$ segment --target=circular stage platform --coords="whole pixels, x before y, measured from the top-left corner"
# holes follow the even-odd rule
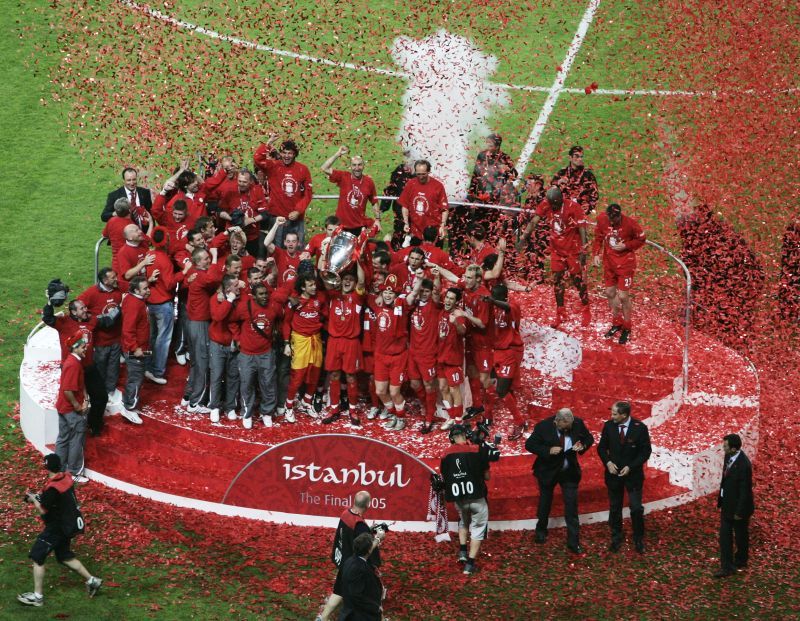
[[[566,406],[585,421],[597,440],[612,403],[623,398],[633,403],[633,415],[649,425],[654,450],[647,467],[644,495],[647,511],[675,506],[717,490],[722,465],[721,438],[727,433],[741,433],[749,455],[755,455],[758,437],[759,386],[756,371],[739,354],[696,332],[691,336],[688,392],[683,390],[681,327],[641,305],[636,309],[633,338],[625,347],[603,338],[608,313],[602,300],[595,301],[592,325],[583,328],[576,310],[560,332],[548,327],[554,311],[551,287],[541,286],[521,296],[525,350],[523,386],[518,402],[532,423],[552,414],[554,410]],[[299,507],[285,499],[295,493],[281,485],[259,491],[252,487],[256,472],[291,480],[289,466],[284,477],[280,459],[268,467],[269,459],[279,454],[287,461],[287,448],[309,447],[319,467],[338,473],[383,453],[384,464],[418,469],[409,486],[426,505],[429,468],[435,468],[448,441],[445,431],[422,436],[416,430],[421,417],[412,404],[410,425],[402,432],[390,432],[362,416],[363,428],[353,429],[343,420],[325,426],[315,419],[300,417],[296,423],[243,429],[240,421],[209,422],[208,416],[187,414],[179,405],[188,368],[171,363],[167,371],[168,384],[162,387],[146,381],[142,388],[142,426],[133,426],[109,409],[103,435],[86,441],[86,469],[90,479],[125,491],[172,504],[220,513],[294,524],[334,526],[348,496],[300,490],[308,502]],[[20,371],[21,424],[27,439],[43,452],[53,447],[59,423],[53,407],[59,380],[59,349],[56,331],[45,327],[29,337]],[[489,492],[492,529],[534,528],[538,493],[530,471],[534,457],[524,450],[524,440],[502,442],[502,460],[492,465]],[[607,520],[607,500],[602,467],[594,447],[582,457],[583,478],[578,492],[582,522]],[[434,523],[426,519],[427,506],[413,512],[389,501],[389,506],[372,508],[370,518],[395,522],[396,530],[434,530]],[[501,407],[495,414],[496,432],[506,437],[511,427],[510,415]],[[563,524],[560,498],[554,504],[555,526]],[[363,450],[357,441],[361,437],[378,441]],[[249,475],[247,493],[235,493]],[[377,498],[387,492],[364,485]],[[332,444],[319,444],[343,435],[350,436]],[[362,476],[357,483],[372,482]]]

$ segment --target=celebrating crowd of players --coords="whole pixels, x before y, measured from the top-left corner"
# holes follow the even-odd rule
[[[569,166],[557,173],[549,187],[535,174],[524,181],[525,201],[512,189],[517,177],[497,135],[491,135],[476,164],[469,197],[483,203],[522,206],[517,210],[483,208],[467,213],[450,207],[443,184],[433,177],[431,163],[423,160],[398,166],[388,190],[400,195],[396,202],[378,202],[375,184],[364,172],[364,159],[351,156],[349,170],[334,169],[335,161],[349,152],[343,146],[320,167],[340,191],[335,214],[325,218],[325,231],[306,240],[305,215],[313,196],[310,170],[297,160],[298,146],[289,139],[275,149],[276,134],[254,151],[254,172],[238,167],[231,156],[221,158],[201,177],[184,162],[157,193],[138,186],[136,169],[123,170],[123,186],[110,194],[102,216],[112,252],[111,266],[100,270],[96,284],[68,303],[67,313],[57,315],[52,308],[64,299],[64,286],[54,280],[42,320],[59,330],[63,357],[82,361],[60,392],[59,411],[65,421],[60,456],[73,469],[69,448],[81,430],[66,420],[71,414],[87,414],[84,424],[93,435],[101,432],[106,402],[120,399],[123,417],[139,425],[140,387],[144,380],[166,385],[169,352],[190,369],[181,406],[189,412],[208,414],[212,422],[240,420],[248,430],[258,418],[268,428],[278,420],[292,424],[300,414],[329,423],[344,415],[356,427],[367,420],[379,419],[386,430],[401,431],[410,424],[406,399],[416,395],[422,414],[417,431],[430,434],[439,415],[442,430],[469,418],[491,422],[501,405],[513,417],[512,441],[521,437],[527,425],[516,399],[524,346],[520,332],[521,307],[513,292],[530,290],[531,273],[525,270],[549,253],[557,306],[553,328],[566,322],[565,287],[571,282],[579,291],[583,326],[591,319],[585,272],[588,253],[602,266],[613,323],[606,336],[626,343],[632,332],[630,290],[636,265],[635,250],[645,242],[641,228],[614,203],[599,215],[592,243],[588,224],[598,200],[596,179],[583,164],[581,147],[571,149]],[[338,278],[324,279],[329,244],[343,231],[356,237],[351,265]],[[121,356],[128,367],[124,392],[117,391]],[[358,408],[360,383],[370,402],[365,410]],[[472,406],[464,411],[463,384],[469,384]],[[328,410],[313,407],[323,393],[328,393]]]

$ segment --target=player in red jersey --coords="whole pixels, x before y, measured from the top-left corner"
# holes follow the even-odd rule
[[[340,223],[339,219],[335,216],[327,216],[324,222],[325,232],[313,236],[306,245],[304,249],[302,258],[312,258],[315,265],[321,256],[323,243],[326,239],[330,239],[339,227]]]
[[[410,327],[410,341],[408,365],[408,376],[420,402],[424,404],[425,420],[419,431],[423,434],[431,433],[433,427],[433,419],[436,408],[437,394],[436,379],[437,375],[438,321],[441,307],[432,299],[433,292],[440,290],[441,282],[438,270],[434,271],[434,281],[424,277],[423,270],[419,268],[419,277],[416,281],[413,289],[406,299],[406,304],[411,308]]]
[[[485,391],[490,387],[493,358],[491,336],[488,331],[490,323],[490,306],[484,299],[490,294],[484,285],[482,267],[472,264],[465,269],[463,281],[459,284],[463,285],[463,306],[469,322],[465,345],[466,372],[472,398],[472,404],[463,418],[467,419],[484,414]]]
[[[515,392],[520,387],[520,366],[523,358],[524,346],[520,333],[521,310],[518,303],[508,299],[508,288],[503,284],[498,284],[493,287],[491,296],[486,299],[493,307],[491,329],[491,338],[494,348],[494,369],[497,380],[496,385],[487,389],[485,404],[485,418],[492,422],[495,398],[505,404],[511,413],[514,423],[509,439],[518,440],[528,427],[519,409]]]
[[[254,164],[266,174],[270,190],[270,199],[269,211],[271,215],[285,217],[289,222],[280,232],[277,240],[278,246],[282,245],[284,235],[290,232],[297,233],[301,248],[305,241],[305,233],[304,216],[307,208],[312,199],[312,181],[310,173],[306,166],[296,161],[299,149],[295,142],[289,140],[282,142],[279,153],[272,152],[272,146],[278,136],[273,133],[265,144],[259,146],[254,155]]]
[[[260,234],[259,223],[267,217],[267,201],[262,187],[255,180],[249,171],[242,169],[237,175],[237,189],[223,195],[219,203],[218,217],[225,222],[225,227],[240,226],[246,235],[247,250],[253,255],[257,254],[259,250],[259,238]]]
[[[461,289],[455,288],[449,288],[445,294],[442,307],[437,324],[438,337],[437,342],[437,375],[443,402],[450,418],[444,427],[448,429],[454,424],[462,423],[463,405],[463,399],[461,385],[464,379],[463,369],[464,361],[464,335],[467,330],[468,323],[464,311],[458,308],[462,295]]]
[[[283,287],[289,289],[294,286],[298,268],[301,260],[300,241],[296,232],[291,231],[283,235],[284,248],[279,247],[275,242],[278,232],[288,225],[287,219],[279,215],[263,241],[269,255],[274,258],[278,270],[277,287]]]
[[[323,163],[320,169],[328,176],[330,181],[339,187],[339,197],[335,214],[345,230],[357,235],[363,227],[367,226],[371,223],[366,216],[366,203],[370,202],[373,207],[373,215],[375,220],[380,219],[380,210],[377,204],[377,194],[375,185],[371,177],[363,174],[365,165],[362,156],[355,156],[351,157],[350,171],[334,170],[333,165],[338,158],[347,154],[349,150],[346,146],[341,146],[336,153]]]
[[[361,423],[354,409],[358,399],[357,373],[363,369],[361,341],[361,317],[366,299],[364,273],[361,264],[356,262],[357,275],[349,272],[342,275],[340,288],[328,290],[329,306],[327,328],[328,332],[324,368],[329,372],[329,401],[332,412],[322,420],[322,424],[329,424],[338,419],[344,410],[341,403],[341,373],[345,372],[348,402],[347,411],[351,426],[358,427]]]
[[[414,165],[415,177],[407,182],[397,202],[401,205],[404,224],[404,232],[414,238],[422,239],[424,229],[429,226],[438,226],[439,240],[444,239],[447,233],[448,207],[448,201],[443,184],[430,176],[431,164],[425,160],[419,160]]]
[[[586,260],[586,250],[588,245],[587,224],[586,216],[581,206],[569,199],[564,199],[561,190],[556,187],[552,187],[546,192],[545,199],[537,206],[536,213],[524,230],[517,245],[518,252],[526,247],[531,235],[540,220],[546,219],[550,226],[550,241],[551,269],[554,275],[554,286],[557,309],[556,318],[551,327],[557,328],[566,320],[567,316],[564,306],[565,280],[565,272],[569,272],[570,279],[578,291],[582,306],[582,325],[589,326],[591,319],[588,291],[583,274]]]
[[[390,272],[395,276],[401,292],[407,295],[413,290],[416,282],[420,277],[427,278],[431,277],[430,271],[425,269],[425,255],[423,251],[420,247],[414,247],[407,257],[405,262],[395,264],[390,268]],[[420,269],[422,275],[420,276]]]
[[[604,336],[611,338],[619,331],[619,344],[626,344],[630,336],[632,327],[632,299],[630,293],[636,266],[636,252],[646,241],[646,235],[636,220],[623,214],[619,204],[610,204],[605,213],[598,216],[593,248],[595,266],[599,266],[602,258],[604,270],[604,279],[605,293],[612,315],[612,326]]]
[[[284,354],[291,357],[291,374],[285,404],[285,421],[293,424],[296,419],[295,412],[302,412],[313,418],[318,417],[313,407],[313,398],[320,375],[323,359],[323,351],[321,333],[328,307],[325,294],[317,291],[316,274],[306,272],[298,275],[294,285],[298,297],[287,305],[282,326],[283,337],[286,342]],[[303,384],[305,388],[305,397],[295,405],[295,398]]]
[[[408,307],[403,299],[397,298],[401,287],[394,276],[390,274],[381,287],[381,293],[370,305],[376,316],[374,336],[375,342],[374,373],[376,392],[384,407],[381,417],[386,419],[385,430],[399,431],[405,428],[405,401],[400,389],[406,378],[408,355]]]

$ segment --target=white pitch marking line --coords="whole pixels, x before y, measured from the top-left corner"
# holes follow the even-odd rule
[[[404,72],[362,64],[348,63],[279,49],[219,32],[187,21],[178,19],[151,8],[129,0],[120,0],[121,4],[159,20],[199,34],[230,43],[237,46],[328,66],[406,79],[410,76]],[[696,91],[652,89],[648,90],[636,89],[598,89],[592,93],[598,95],[635,96],[687,96],[685,97],[716,95],[716,91]],[[499,83],[498,86],[505,89],[532,92],[550,93],[553,87]],[[562,92],[573,94],[584,94],[584,88],[562,88]],[[790,92],[800,89],[786,89]]]
[[[590,0],[571,43],[560,69],[556,76],[537,120],[533,127],[516,165],[516,170],[523,174],[548,122],[550,116],[564,87],[567,76],[584,40],[589,27],[600,4],[600,0]]]

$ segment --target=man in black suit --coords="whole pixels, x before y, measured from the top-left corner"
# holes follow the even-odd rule
[[[637,553],[644,553],[644,510],[642,502],[642,494],[644,478],[644,465],[652,453],[648,428],[640,421],[631,417],[631,404],[625,401],[618,401],[611,407],[611,419],[605,422],[597,449],[600,458],[605,468],[605,483],[607,487],[609,499],[609,524],[611,532],[611,543],[609,548],[613,553],[619,550],[624,539],[622,516],[622,508],[625,490],[628,492],[634,544]]]
[[[526,442],[526,449],[537,456],[533,468],[540,492],[535,540],[538,544],[546,541],[548,523],[554,489],[556,484],[560,485],[564,499],[568,549],[577,554],[584,552],[579,541],[579,527],[577,493],[578,485],[581,478],[581,470],[577,456],[586,452],[595,440],[581,419],[575,417],[570,409],[564,408],[557,411],[555,415],[539,422]]]
[[[741,449],[742,443],[741,437],[736,434],[729,434],[723,438],[723,448],[725,460],[717,505],[721,512],[721,519],[719,535],[721,569],[713,575],[717,578],[727,577],[736,573],[737,568],[743,568],[747,566],[749,550],[749,520],[754,511],[752,484],[752,465],[749,459]],[[735,536],[736,552],[734,556],[734,537]]]
[[[122,171],[123,186],[108,194],[106,204],[101,215],[101,220],[106,223],[114,214],[114,204],[117,199],[124,198],[129,200],[131,207],[131,219],[144,231],[146,230],[152,205],[151,189],[137,186],[138,177],[137,172],[134,168],[127,167]]]
[[[345,561],[342,567],[343,601],[340,617],[340,621],[382,621],[382,603],[383,587],[374,567],[368,562],[368,557],[373,547],[373,539],[370,533],[362,533],[353,540],[353,548],[354,554]]]

